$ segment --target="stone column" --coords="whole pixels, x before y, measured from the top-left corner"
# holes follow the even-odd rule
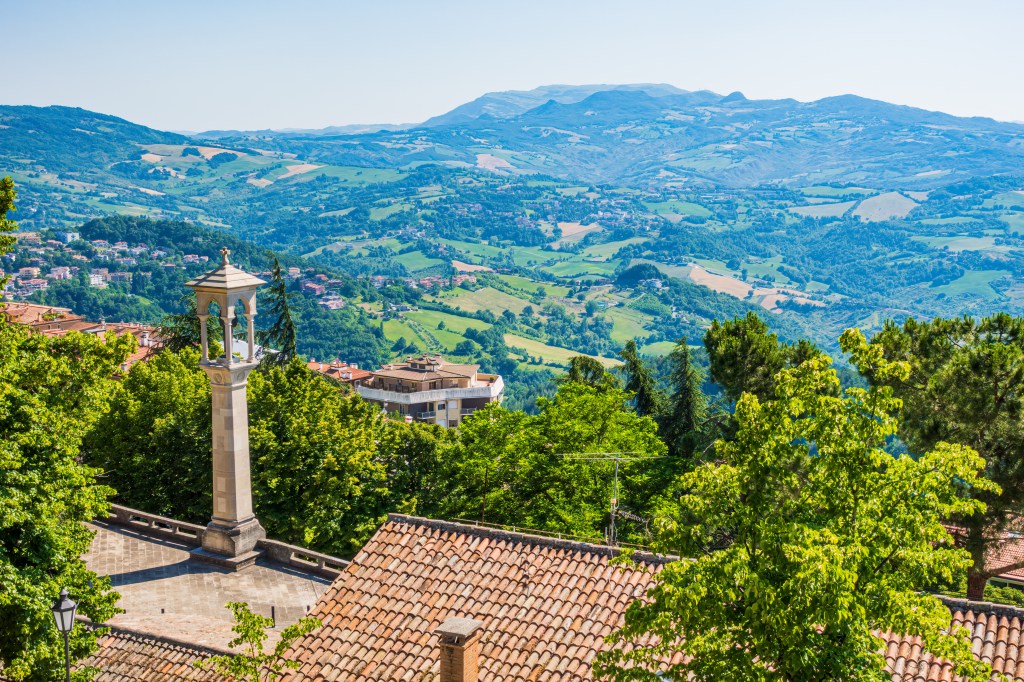
[[[207,321],[210,315],[201,313],[197,316],[200,322],[200,329],[201,361],[205,362],[209,360],[208,353]]]
[[[253,513],[248,436],[247,378],[252,369],[250,365],[235,365],[227,367],[202,363],[202,368],[210,378],[212,398],[213,464],[213,516],[203,537],[202,548],[208,552],[239,558],[253,552],[258,541],[265,537],[265,532]]]
[[[213,516],[202,536],[202,548],[192,552],[194,558],[236,570],[252,565],[257,557],[256,544],[265,537],[265,532],[253,513],[248,435],[247,378],[255,366],[254,320],[257,288],[266,282],[230,265],[228,249],[221,250],[222,262],[219,267],[186,283],[196,292],[202,351],[200,365],[211,381],[212,405]],[[232,316],[239,301],[246,302],[248,357],[236,363],[232,353]],[[211,358],[208,349],[207,321],[210,307],[215,301],[218,305],[220,321],[224,334],[224,354],[219,358]]]

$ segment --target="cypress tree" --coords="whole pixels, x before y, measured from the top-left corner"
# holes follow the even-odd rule
[[[290,311],[289,300],[292,295],[287,290],[278,259],[274,258],[272,279],[267,295],[268,313],[274,321],[270,328],[258,334],[259,342],[265,348],[261,361],[268,364],[285,365],[297,355],[296,344],[296,330]],[[273,349],[276,353],[268,353],[265,349]]]
[[[692,456],[704,439],[703,435],[708,417],[708,399],[703,390],[704,376],[700,369],[693,364],[686,338],[684,337],[677,344],[668,357],[671,367],[670,382],[673,388],[669,408],[662,422],[663,435],[672,453],[678,456]]]
[[[648,368],[639,356],[638,349],[635,340],[630,339],[619,354],[625,364],[623,370],[627,378],[625,389],[635,395],[635,410],[638,416],[645,416],[658,417],[664,410],[666,399],[664,394],[657,388],[656,383]]]

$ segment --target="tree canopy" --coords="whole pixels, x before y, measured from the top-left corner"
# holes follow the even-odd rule
[[[18,229],[17,223],[7,217],[8,212],[16,211],[15,202],[17,195],[13,180],[9,176],[0,179],[0,255],[9,252],[15,243],[15,237],[11,234]],[[2,290],[8,278],[4,277],[0,279],[0,290]]]
[[[970,556],[954,546],[942,522],[952,514],[968,516],[984,509],[982,502],[962,496],[965,491],[995,487],[980,476],[984,461],[970,448],[942,443],[918,458],[894,458],[881,448],[898,426],[892,414],[899,402],[890,388],[850,389],[838,396],[839,381],[826,356],[819,355],[781,373],[770,401],[748,393],[739,398],[736,414],[738,429],[734,441],[717,443],[716,460],[681,476],[678,496],[663,508],[657,526],[657,548],[689,558],[665,564],[648,596],[630,605],[612,651],[601,656],[595,671],[617,680],[729,680],[758,682],[889,681],[877,630],[919,636],[927,650],[952,661],[957,673],[972,681],[988,680],[992,670],[972,656],[966,632],[943,634],[950,621],[948,608],[936,597],[921,592],[921,586],[968,567]],[[906,363],[887,363],[854,329],[843,336],[858,359],[872,362],[886,378],[907,377]],[[664,662],[680,652],[687,657],[670,665]]]
[[[635,403],[635,409],[638,415],[658,418],[666,408],[666,397],[657,385],[656,379],[641,358],[635,340],[630,339],[619,354],[625,363],[622,370],[626,376],[626,390],[633,394]]]
[[[704,336],[704,343],[711,361],[711,379],[721,386],[729,400],[738,401],[745,392],[764,400],[774,396],[775,377],[784,367],[792,367],[817,354],[818,350],[808,341],[802,340],[793,345],[780,342],[777,335],[769,332],[769,328],[757,314],[750,312],[744,317],[722,322],[714,319]]]
[[[211,458],[212,437],[210,384],[205,374],[198,369],[199,352],[189,346],[176,353],[165,350],[146,363],[137,363],[112,389],[109,410],[101,416],[84,440],[82,451],[84,461],[105,471],[105,480],[116,490],[119,503],[173,518],[206,522],[212,511],[212,481]]]
[[[708,399],[703,390],[704,376],[698,367],[692,362],[690,349],[684,337],[675,346],[668,358],[671,371],[669,379],[672,391],[668,399],[668,405],[661,421],[661,433],[672,455],[690,458],[694,456],[697,449],[709,445],[714,439],[709,424],[709,410]]]
[[[528,415],[491,404],[463,421],[458,438],[445,460],[450,492],[440,506],[442,516],[478,519],[489,522],[598,538],[607,524],[613,488],[614,464],[610,461],[587,457],[587,453],[631,452],[641,456],[657,457],[665,454],[665,446],[657,436],[657,424],[649,417],[639,417],[628,405],[630,394],[613,386],[564,381],[553,399],[539,398],[539,415]],[[641,512],[649,510],[653,492],[658,488],[649,480],[666,461],[624,463],[620,471],[620,496],[624,504]]]
[[[49,609],[63,587],[79,605],[79,612],[100,623],[114,615],[117,597],[106,578],[89,571],[80,557],[88,551],[94,533],[83,524],[106,514],[112,489],[97,482],[99,470],[78,461],[79,449],[83,436],[103,411],[113,384],[112,377],[134,347],[134,336],[99,338],[74,332],[58,339],[29,334],[26,329],[0,321],[0,455],[0,665],[6,678],[17,680],[52,680],[63,670],[63,648]],[[94,651],[96,633],[76,627],[71,636],[71,655],[78,659]]]
[[[984,514],[955,519],[966,531],[964,543],[975,561],[968,574],[968,598],[982,599],[987,579],[996,573],[1024,567],[1024,562],[993,567],[992,554],[1008,525],[1017,521],[1024,505],[1024,324],[1024,319],[1001,314],[979,320],[967,317],[919,322],[909,317],[902,326],[890,321],[870,342],[878,354],[856,356],[858,369],[875,385],[890,387],[901,402],[899,410],[901,417],[899,434],[912,452],[922,452],[944,441],[970,446],[986,459],[985,476],[997,484],[999,488],[974,488],[969,493],[986,504]],[[907,363],[910,372],[905,376],[886,375],[875,363],[876,358]]]

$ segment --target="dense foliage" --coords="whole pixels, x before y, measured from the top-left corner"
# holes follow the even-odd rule
[[[115,489],[121,504],[174,518],[206,522],[212,510],[211,427],[211,392],[208,378],[198,368],[199,353],[190,347],[177,352],[161,352],[148,362],[136,364],[112,389],[109,410],[99,418],[83,442],[82,455],[85,461],[105,471],[105,481]]]
[[[14,245],[16,240],[12,233],[17,230],[17,224],[8,217],[8,213],[16,210],[15,203],[17,194],[12,180],[9,176],[0,178],[0,254],[8,253]],[[0,291],[8,279],[0,276]]]
[[[0,318],[0,543],[0,663],[5,677],[15,680],[51,681],[62,677],[63,648],[49,609],[64,587],[79,605],[79,612],[100,623],[115,614],[117,594],[112,591],[109,579],[89,571],[81,557],[88,550],[94,533],[83,524],[105,514],[113,490],[97,481],[98,469],[82,464],[78,457],[82,437],[105,409],[115,373],[134,347],[134,337],[120,339],[72,334],[57,339],[31,334],[26,329],[8,324]],[[78,628],[72,632],[70,646],[74,657],[86,656],[95,649],[96,632]],[[4,219],[14,195],[9,181],[0,186],[0,229],[14,227]],[[0,253],[8,246],[0,241]]]
[[[627,610],[624,628],[613,637],[618,646],[602,658],[596,670],[617,680],[734,680],[794,682],[890,679],[876,631],[905,633],[920,637],[926,649],[953,661],[957,672],[969,680],[987,681],[992,670],[972,657],[970,639],[964,631],[948,636],[949,610],[936,598],[918,591],[923,581],[947,578],[970,565],[969,553],[955,548],[942,522],[951,515],[971,515],[984,509],[983,503],[962,497],[962,490],[995,488],[979,476],[984,461],[970,448],[943,444],[918,458],[905,456],[895,460],[881,447],[898,426],[890,413],[899,404],[891,389],[851,389],[839,397],[839,381],[826,356],[817,356],[779,374],[773,397],[763,402],[752,394],[743,394],[736,409],[738,428],[735,439],[717,444],[716,462],[703,465],[680,478],[678,496],[662,510],[656,535],[658,549],[693,559],[669,563],[658,573],[656,586]],[[880,373],[895,378],[907,376],[906,363],[885,364],[856,331],[847,333],[847,344],[859,359],[876,361]],[[667,664],[679,652],[686,657]],[[620,646],[642,640],[643,646]]]
[[[971,496],[985,503],[985,513],[954,520],[965,532],[964,544],[974,561],[967,578],[967,597],[981,600],[988,577],[1020,569],[1024,562],[995,559],[1007,529],[1016,530],[1024,502],[1024,429],[1021,422],[1024,417],[1024,319],[1002,314],[978,320],[967,317],[919,322],[910,318],[901,326],[891,322],[870,341],[879,354],[860,361],[857,366],[873,384],[890,387],[901,402],[898,409],[901,418],[899,434],[913,452],[921,452],[943,442],[959,443],[974,449],[986,459],[984,475],[998,486],[969,490]],[[892,376],[874,361],[877,356],[887,362],[905,362],[909,368],[908,376]]]

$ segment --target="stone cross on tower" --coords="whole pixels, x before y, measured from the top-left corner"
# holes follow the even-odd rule
[[[249,374],[256,367],[254,318],[256,314],[256,289],[265,282],[229,264],[229,249],[221,248],[221,266],[190,281],[185,285],[195,290],[201,333],[201,367],[210,378],[212,395],[213,469],[213,516],[203,535],[202,548],[193,553],[194,557],[237,570],[253,563],[257,557],[256,543],[266,535],[253,513],[251,488],[246,387]],[[217,303],[224,339],[222,356],[210,358],[207,325],[212,303]],[[232,326],[236,305],[243,304],[247,321],[247,345],[241,357],[234,356]]]

